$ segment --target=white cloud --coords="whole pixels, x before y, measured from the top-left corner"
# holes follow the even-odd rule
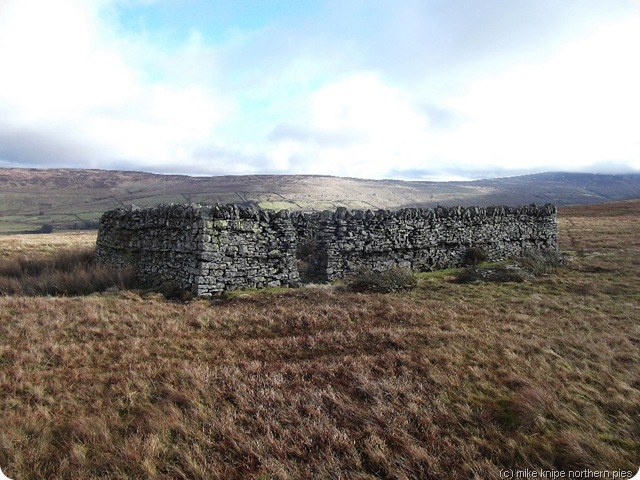
[[[164,83],[145,83],[145,73],[126,62],[127,52],[121,50],[128,43],[118,41],[105,30],[98,7],[105,7],[107,2],[21,0],[8,3],[0,12],[0,62],[3,72],[0,76],[0,124],[12,129],[40,130],[40,134],[64,139],[64,143],[75,143],[87,153],[86,165],[109,166],[105,161],[127,161],[133,166],[159,167],[166,162],[174,163],[190,156],[194,145],[207,139],[224,114],[224,102],[219,102],[211,89],[203,85],[192,84],[179,86],[171,85],[171,77]]]
[[[482,172],[554,170],[587,170],[608,164],[640,169],[640,65],[636,60],[636,46],[640,44],[640,18],[634,17],[596,30],[591,35],[564,47],[543,61],[517,65],[496,75],[471,84],[463,94],[456,97],[421,97],[388,85],[373,73],[358,74],[320,88],[310,98],[305,126],[296,135],[293,127],[288,128],[289,135],[282,135],[282,125],[274,131],[274,165],[281,170],[309,171],[321,174],[351,175],[373,178],[400,176],[432,178],[452,178]],[[430,122],[429,115],[434,109],[420,108],[421,104],[434,104],[457,120],[442,128],[436,117]],[[334,142],[341,135],[348,134],[352,142]]]
[[[475,85],[462,96],[449,102],[450,107],[455,108],[468,118],[466,124],[456,133],[462,141],[448,146],[449,157],[462,164],[476,161],[481,164],[516,165],[526,168],[580,168],[603,161],[626,159],[636,168],[640,168],[637,157],[640,153],[640,77],[640,65],[635,60],[640,39],[640,19],[634,18],[599,30],[589,37],[564,48],[546,62],[519,66]]]
[[[218,46],[194,26],[182,44],[157,46],[152,39],[159,33],[125,31],[114,13],[126,0],[0,0],[0,163],[31,165],[113,167],[189,173],[311,173],[370,177],[455,177],[470,172],[577,169],[608,162],[640,168],[640,74],[636,48],[640,43],[640,16],[620,20],[617,9],[599,31],[590,30],[606,7],[589,6],[576,31],[593,33],[576,42],[575,32],[559,35],[573,13],[582,11],[581,1],[568,2],[551,25],[545,24],[556,7],[546,3],[517,7],[506,0],[490,3],[490,9],[468,0],[453,8],[437,2],[383,2],[371,9],[358,2],[341,2],[320,21],[308,19],[289,28],[285,22],[235,34]],[[523,34],[515,26],[533,15]],[[154,9],[154,0],[133,0]],[[493,19],[492,30],[487,33],[486,19]],[[344,7],[349,15],[334,15]],[[564,48],[553,47],[561,37]]]
[[[349,175],[379,177],[394,167],[409,168],[420,162],[420,156],[424,154],[428,139],[427,121],[413,105],[411,100],[401,91],[386,84],[371,73],[361,73],[340,81],[328,84],[312,94],[308,103],[307,135],[289,136],[276,146],[277,163],[288,168],[322,174]],[[291,161],[284,162],[287,154]]]

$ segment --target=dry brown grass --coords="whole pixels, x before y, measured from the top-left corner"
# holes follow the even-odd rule
[[[29,256],[52,253],[60,249],[76,249],[91,248],[95,246],[97,231],[80,231],[78,232],[54,232],[50,234],[24,234],[0,236],[0,259],[14,256],[18,254]]]
[[[135,285],[135,277],[132,268],[120,269],[94,262],[94,248],[72,249],[65,248],[46,255],[42,254],[27,256],[20,254],[0,259],[0,295],[85,295],[97,292],[102,292],[114,288],[119,289],[130,288]]]
[[[640,460],[640,318],[639,202],[622,216],[610,205],[612,216],[560,215],[561,243],[570,254],[568,263],[551,274],[517,284],[456,284],[444,273],[423,276],[414,292],[402,294],[360,294],[320,288],[242,294],[216,303],[200,300],[187,304],[170,303],[158,296],[127,292],[71,298],[0,297],[0,464],[7,476],[17,479],[96,478],[283,479],[318,478],[493,479],[504,468],[637,470]]]

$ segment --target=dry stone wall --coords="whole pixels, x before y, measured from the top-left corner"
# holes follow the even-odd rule
[[[480,247],[492,261],[518,255],[529,249],[557,249],[556,207],[552,206],[442,208],[365,211],[342,209],[311,214],[283,211],[277,212],[217,204],[212,206],[162,205],[147,209],[118,209],[105,213],[101,219],[96,248],[96,259],[117,266],[132,265],[140,281],[152,285],[171,284],[199,295],[209,295],[232,289],[271,286],[294,286],[299,284],[298,257],[303,256],[309,263],[312,276],[321,280],[334,280],[368,269],[382,271],[393,265],[402,265],[421,271],[460,266],[469,247]]]
[[[311,270],[320,278],[331,280],[354,274],[361,270],[383,271],[394,265],[406,266],[418,271],[427,271],[461,266],[468,248],[478,247],[493,261],[520,255],[530,249],[557,249],[557,232],[556,209],[553,205],[539,206],[532,205],[517,207],[461,207],[426,209],[404,209],[396,211],[380,210],[376,212],[366,211],[350,211],[341,207],[334,212],[324,212],[318,216],[314,235],[315,249]]]
[[[101,217],[96,247],[96,258],[104,263],[116,266],[133,266],[139,281],[152,286],[169,284],[199,295],[208,295],[231,289],[298,285],[299,279],[295,255],[297,239],[288,211],[274,212],[227,205],[203,206],[162,205],[147,209],[118,209],[107,212]]]

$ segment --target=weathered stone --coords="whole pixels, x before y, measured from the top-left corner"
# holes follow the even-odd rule
[[[297,236],[287,212],[276,217],[273,213],[229,205],[217,205],[211,206],[162,205],[134,212],[123,209],[106,212],[101,219],[96,248],[96,260],[116,266],[132,265],[140,282],[151,285],[170,283],[200,295],[210,295],[227,289],[253,287],[257,277],[264,277],[263,283],[294,286],[300,282],[295,257]],[[276,258],[270,258],[268,252],[278,252]]]
[[[227,289],[280,285],[295,286],[299,284],[296,255],[297,247],[303,245],[311,274],[322,280],[330,280],[350,275],[364,269],[383,270],[397,264],[422,271],[454,267],[462,264],[466,250],[470,247],[481,247],[491,261],[521,254],[528,249],[557,249],[556,209],[553,205],[510,207],[483,207],[419,209],[350,211],[340,206],[335,212],[307,213],[249,209],[233,205],[216,205],[211,206],[160,205],[152,208],[131,210],[119,209],[106,212],[101,219],[96,249],[96,259],[117,266],[132,265],[141,282],[158,285],[169,282],[200,295],[210,295]]]

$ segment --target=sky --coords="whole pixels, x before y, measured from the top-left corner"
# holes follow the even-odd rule
[[[549,171],[608,173],[640,172],[640,1],[626,0],[58,0],[0,0],[0,167],[92,168],[200,175],[272,174],[317,174],[376,179],[453,180],[499,177]]]

